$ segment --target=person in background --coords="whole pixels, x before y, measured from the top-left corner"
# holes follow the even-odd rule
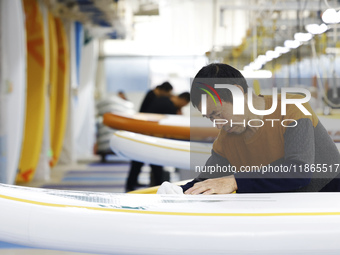
[[[159,97],[166,98],[170,97],[173,89],[172,85],[168,82],[167,81],[157,86],[153,89],[148,91],[148,92],[144,98],[141,105],[140,110],[141,113],[145,113],[147,112],[151,113],[153,112],[148,109],[154,100]],[[142,162],[135,161],[131,161],[129,173],[125,187],[126,192],[128,192],[134,190],[138,187],[142,187],[144,185],[139,184],[138,181],[138,176],[144,163]]]
[[[161,114],[181,114],[181,109],[185,106],[189,104],[190,100],[190,93],[185,92],[178,95],[173,95],[169,97],[159,97],[154,100],[150,105],[147,110],[147,112]],[[163,166],[150,164],[151,168],[152,177],[151,186],[156,185],[154,186],[161,185],[165,181],[169,181],[170,177],[167,175],[165,173]]]
[[[181,109],[185,106],[190,102],[190,93],[188,92],[184,92],[177,96],[173,95],[169,97],[159,97],[154,100],[149,106],[146,110],[146,112],[152,113],[165,114],[179,114],[181,113]]]
[[[190,95],[187,91],[177,96],[174,95],[170,97],[159,97],[153,100],[153,101],[145,111],[149,113],[168,114],[176,114],[185,106],[190,102]],[[126,186],[127,192],[129,187],[130,187],[134,184],[136,186],[139,174],[144,163],[140,162],[132,161],[131,166]],[[163,182],[169,180],[169,178],[165,176],[164,171],[162,166],[156,165],[151,165],[151,171],[153,179],[150,183],[153,185],[159,185]]]
[[[140,112],[147,112],[147,110],[150,105],[153,101],[155,99],[158,97],[170,97],[173,89],[172,85],[168,82],[165,82],[163,83],[152,90],[148,91],[142,103],[140,108]]]
[[[124,92],[125,91],[118,91],[117,95],[119,95],[117,96],[125,100],[128,100]]]

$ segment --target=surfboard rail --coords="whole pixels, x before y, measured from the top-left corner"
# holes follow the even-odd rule
[[[112,136],[110,140],[110,147],[116,154],[133,160],[158,165],[171,166],[183,169],[191,170],[191,162],[193,162],[197,165],[205,165],[206,160],[211,156],[212,143],[202,143],[174,140],[165,138],[161,138],[144,135],[126,131],[116,131]]]
[[[103,116],[103,124],[115,129],[122,130],[159,137],[184,140],[201,141],[205,140],[213,141],[217,137],[219,130],[213,127],[197,126],[190,126],[190,117],[186,116],[168,115],[145,113],[130,114],[114,113],[105,113]],[[184,123],[175,123],[179,121]]]

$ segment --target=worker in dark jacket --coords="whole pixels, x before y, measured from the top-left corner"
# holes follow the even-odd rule
[[[152,113],[165,114],[176,114],[181,111],[181,108],[187,105],[190,101],[190,95],[187,91],[177,96],[174,95],[169,97],[159,97],[155,98],[151,104],[150,104],[146,110],[146,112]],[[127,191],[131,190],[137,186],[138,176],[144,163],[135,161],[132,161],[126,187]],[[153,182],[149,182],[154,185],[158,185],[162,184],[162,182],[168,180],[164,176],[164,171],[162,166],[150,164],[153,178]]]
[[[155,99],[159,97],[170,97],[173,89],[173,86],[168,82],[164,82],[148,92],[144,98],[140,108],[140,112],[145,113],[145,112],[149,112],[150,114],[150,110],[148,109]],[[125,188],[126,192],[132,191],[133,190],[138,187],[143,186],[138,183],[138,176],[142,167],[144,163],[142,162],[135,161],[131,161],[129,175],[127,179],[126,185]]]

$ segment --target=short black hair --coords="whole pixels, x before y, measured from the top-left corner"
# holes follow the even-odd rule
[[[157,86],[156,88],[157,88],[164,91],[168,92],[172,90],[173,88],[173,87],[169,82],[166,82],[162,83],[163,84]]]
[[[188,102],[190,102],[190,93],[188,92],[184,92],[180,94],[179,93],[178,97],[187,101]]]
[[[246,94],[248,90],[248,85],[243,75],[238,70],[231,66],[226,64],[218,63],[213,63],[204,67],[198,72],[193,80],[191,88],[191,98],[193,106],[197,108],[201,102],[201,95],[206,92],[199,88],[202,83],[206,83],[213,87],[214,83],[237,85],[241,86]],[[215,89],[218,94],[223,101],[228,102],[233,102],[232,95],[230,90],[224,89]]]

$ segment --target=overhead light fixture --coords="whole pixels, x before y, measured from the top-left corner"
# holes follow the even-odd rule
[[[256,59],[254,60],[255,66],[258,68],[254,68],[258,70],[259,69],[261,69],[264,64],[266,64],[267,61],[265,60]]]
[[[281,54],[277,52],[272,50],[270,50],[266,52],[266,57],[273,59],[278,58],[280,55]]]
[[[253,70],[258,70],[262,68],[263,64],[262,64],[258,62],[254,62],[256,61],[252,62],[249,64],[249,67]]]
[[[297,41],[302,42],[306,42],[312,39],[313,35],[310,33],[303,33],[299,32],[301,33],[295,33],[294,38]]]
[[[248,71],[252,71],[251,67],[248,65],[246,66],[244,66],[243,71],[247,72]],[[242,71],[241,70],[241,72],[242,72]]]
[[[320,24],[322,25],[314,24],[309,24],[305,26],[305,29],[310,33],[314,35],[321,34],[327,31],[328,30],[328,26],[324,23]]]
[[[259,55],[256,60],[257,61],[263,64],[265,64],[267,61],[267,57],[264,55]]]
[[[295,49],[299,47],[301,44],[301,42],[296,40],[287,40],[284,42],[284,46],[291,49]]]
[[[327,23],[328,24],[335,24],[340,22],[340,12],[335,10],[336,9],[328,9],[322,14],[322,18],[323,22]]]
[[[284,54],[289,52],[290,51],[289,48],[285,47],[277,46],[274,51],[278,52],[280,54]]]
[[[268,70],[260,70],[256,71],[245,69],[244,70],[240,70],[241,74],[246,78],[260,79],[261,78],[271,78],[272,76],[272,72]]]

